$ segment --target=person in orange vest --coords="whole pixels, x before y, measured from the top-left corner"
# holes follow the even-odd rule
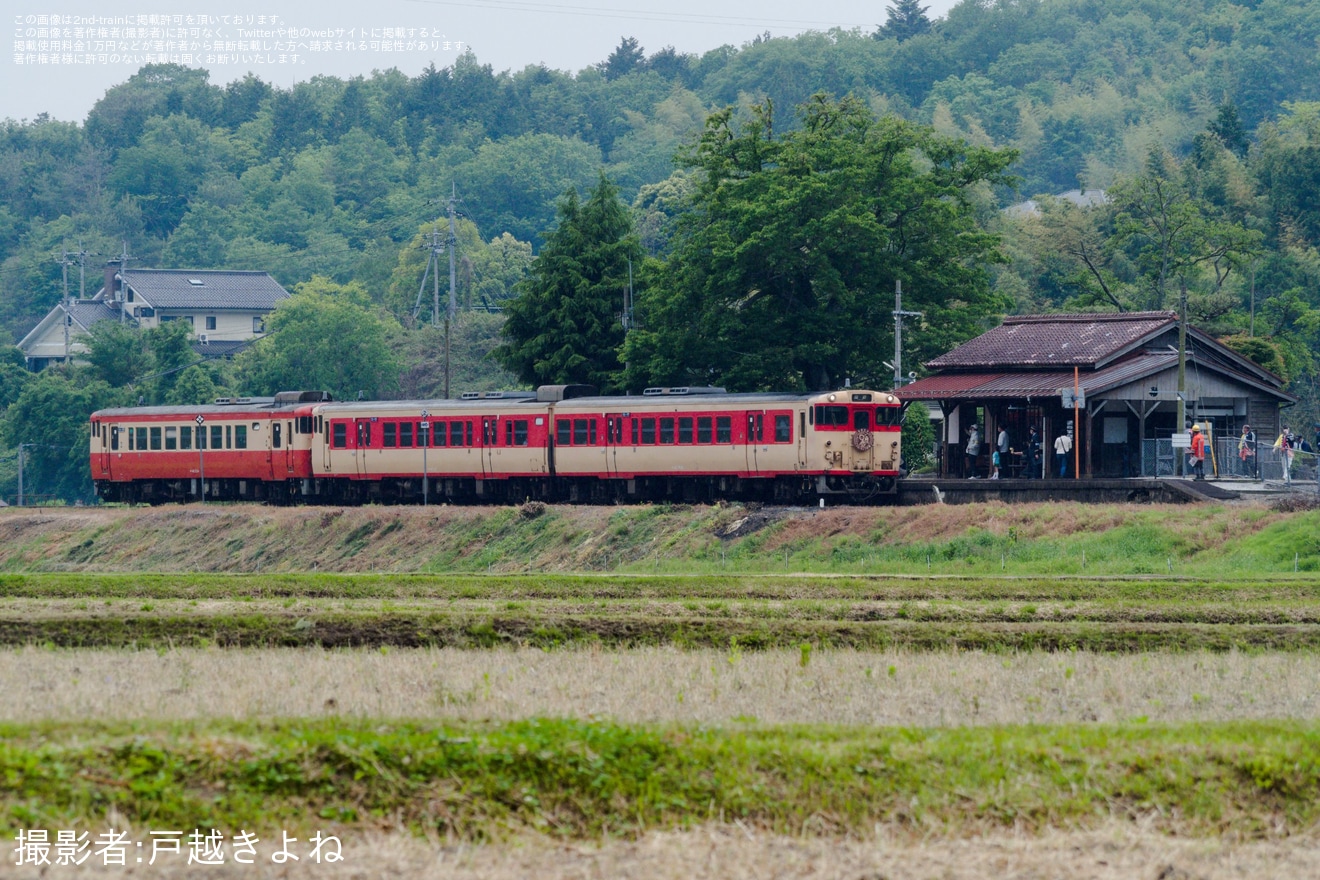
[[[1192,430],[1191,449],[1190,456],[1196,480],[1204,480],[1204,473],[1203,469],[1206,451],[1204,438],[1199,425],[1193,425]]]

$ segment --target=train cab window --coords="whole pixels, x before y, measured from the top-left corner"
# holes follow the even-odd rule
[[[691,444],[693,441],[693,427],[694,420],[690,417],[683,417],[678,420],[678,442],[681,444]]]
[[[302,434],[309,434],[313,433],[313,418],[309,416],[300,416],[295,419],[297,433]]]
[[[394,448],[398,446],[397,437],[398,424],[391,422],[383,423],[383,446],[386,448]]]
[[[870,414],[869,410],[859,409],[853,413],[853,426],[855,430],[865,430],[869,431],[871,427]]]
[[[653,418],[643,418],[641,421],[641,443],[649,445],[656,443],[656,420]]]
[[[160,450],[162,447],[162,429],[159,427],[150,427],[150,446],[151,450]]]
[[[119,426],[112,426],[110,429],[110,449],[116,452],[119,448]]]
[[[182,450],[192,450],[193,431],[191,426],[183,426],[180,430],[180,437],[179,448]]]
[[[414,423],[410,422],[405,422],[400,424],[400,429],[399,446],[403,448],[413,448]]]
[[[673,444],[675,439],[675,420],[672,418],[661,418],[659,421],[659,440],[660,444]]]
[[[167,450],[178,450],[178,427],[166,427],[164,430],[164,437],[165,443],[164,448]]]
[[[347,444],[347,424],[340,422],[328,427],[332,428],[333,435],[332,448],[346,448]]]
[[[817,427],[847,427],[849,423],[848,407],[836,405],[816,405],[815,410],[815,423]]]
[[[711,417],[699,417],[697,420],[697,442],[700,444],[710,444],[713,439],[713,421]]]
[[[792,428],[791,415],[783,414],[779,414],[774,416],[775,422],[775,442],[786,443],[792,441]]]
[[[234,448],[239,449],[247,449],[247,425],[236,425],[234,428]]]
[[[271,435],[272,439],[272,448],[278,449],[281,448],[282,440],[282,428],[281,423],[275,421],[272,425]]]
[[[731,416],[718,416],[716,419],[716,442],[721,444],[732,443]]]

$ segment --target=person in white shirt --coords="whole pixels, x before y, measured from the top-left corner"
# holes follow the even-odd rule
[[[1071,437],[1066,432],[1059,435],[1054,444],[1054,450],[1059,459],[1060,464],[1059,477],[1066,477],[1068,468],[1069,454],[1072,450],[1073,446],[1073,442]]]

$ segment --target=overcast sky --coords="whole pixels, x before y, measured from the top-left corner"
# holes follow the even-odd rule
[[[627,0],[612,5],[600,0],[376,0],[271,0],[263,5],[251,0],[76,0],[5,0],[9,50],[0,65],[0,117],[31,120],[43,111],[58,119],[81,121],[106,89],[129,78],[149,58],[146,54],[193,52],[192,66],[207,66],[213,83],[224,85],[250,71],[283,88],[321,73],[344,77],[394,67],[412,76],[430,63],[445,68],[466,47],[498,71],[534,64],[575,71],[604,59],[625,36],[636,37],[649,54],[670,44],[682,52],[701,53],[724,44],[739,46],[766,31],[776,37],[837,27],[871,30],[885,18],[885,2],[867,3],[825,0],[803,3],[790,0],[669,0],[664,4]],[[929,0],[931,18],[943,16],[956,0]],[[366,49],[344,47],[366,41]],[[223,64],[206,56],[228,56]],[[209,39],[212,47],[192,47]]]

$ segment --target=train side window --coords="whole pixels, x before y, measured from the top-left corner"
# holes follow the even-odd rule
[[[716,419],[716,442],[721,444],[732,443],[731,416],[718,416]]]
[[[222,426],[216,425],[211,426],[210,443],[210,449],[217,450],[224,448],[225,442],[225,430]]]
[[[463,439],[464,433],[463,422],[458,421],[450,422],[450,446],[459,447],[464,445]]]
[[[162,429],[159,427],[150,427],[150,450],[160,450],[162,447]]]
[[[165,443],[164,448],[167,450],[178,450],[178,427],[166,427],[164,430],[164,437]]]
[[[639,420],[634,417],[631,421],[631,441],[634,446],[638,445],[640,440],[639,425]]]
[[[561,446],[565,446],[570,445],[571,441],[572,427],[571,420],[562,418],[556,420],[556,445]]]
[[[234,426],[234,448],[239,449],[247,449],[247,426],[242,424]]]
[[[432,446],[443,447],[447,445],[448,433],[447,423],[434,421],[432,423]]]
[[[196,438],[197,448],[203,450],[207,447],[206,441],[207,437],[207,431],[205,427],[199,426],[196,431]]]
[[[473,440],[473,422],[468,421],[464,423],[465,425],[465,437],[466,445],[470,446],[474,445]]]
[[[420,448],[426,447],[430,445],[430,434],[431,430],[430,423],[419,422],[417,426],[417,446]]]
[[[514,427],[513,436],[513,445],[524,447],[529,445],[529,424],[527,420],[516,420],[512,422]]]
[[[868,410],[856,410],[853,415],[853,426],[855,430],[865,430],[869,431],[871,427],[870,414]]]
[[[397,424],[392,422],[387,422],[383,424],[383,446],[386,448],[394,448],[398,445],[397,440]]]
[[[514,446],[513,435],[513,420],[505,420],[505,446]]]
[[[110,447],[112,451],[117,451],[119,448],[119,426],[112,426],[110,429]]]
[[[332,448],[346,448],[347,444],[347,425],[341,421],[330,426],[333,432],[333,437]]]
[[[775,441],[783,443],[791,442],[792,438],[791,421],[791,415],[780,414],[775,416]]]
[[[659,421],[659,440],[660,444],[673,444],[675,439],[675,420],[672,418],[661,418]]]
[[[656,440],[656,420],[653,418],[643,418],[641,421],[641,443],[647,445],[655,444]]]
[[[402,422],[400,426],[399,446],[403,448],[413,448],[414,423],[410,422]]]
[[[191,426],[183,426],[180,430],[180,439],[179,448],[182,450],[192,450],[193,431]]]
[[[584,419],[575,419],[573,422],[573,445],[587,445],[588,441],[588,420]]]
[[[589,437],[588,441],[590,445],[596,445],[598,441],[598,426],[597,419],[593,417],[588,423]]]
[[[232,449],[232,426],[227,424],[224,428],[224,437],[223,448],[228,449]]]
[[[690,417],[683,417],[678,420],[678,442],[681,444],[691,444],[693,441],[693,419]]]
[[[804,436],[806,432],[806,426],[807,414],[804,412],[799,412],[799,432],[801,436]]]
[[[271,434],[272,438],[272,447],[276,449],[281,448],[282,442],[282,428],[281,423],[275,421],[272,425],[272,430]]]
[[[713,419],[710,417],[699,417],[697,420],[697,442],[700,444],[710,444],[713,439]]]

